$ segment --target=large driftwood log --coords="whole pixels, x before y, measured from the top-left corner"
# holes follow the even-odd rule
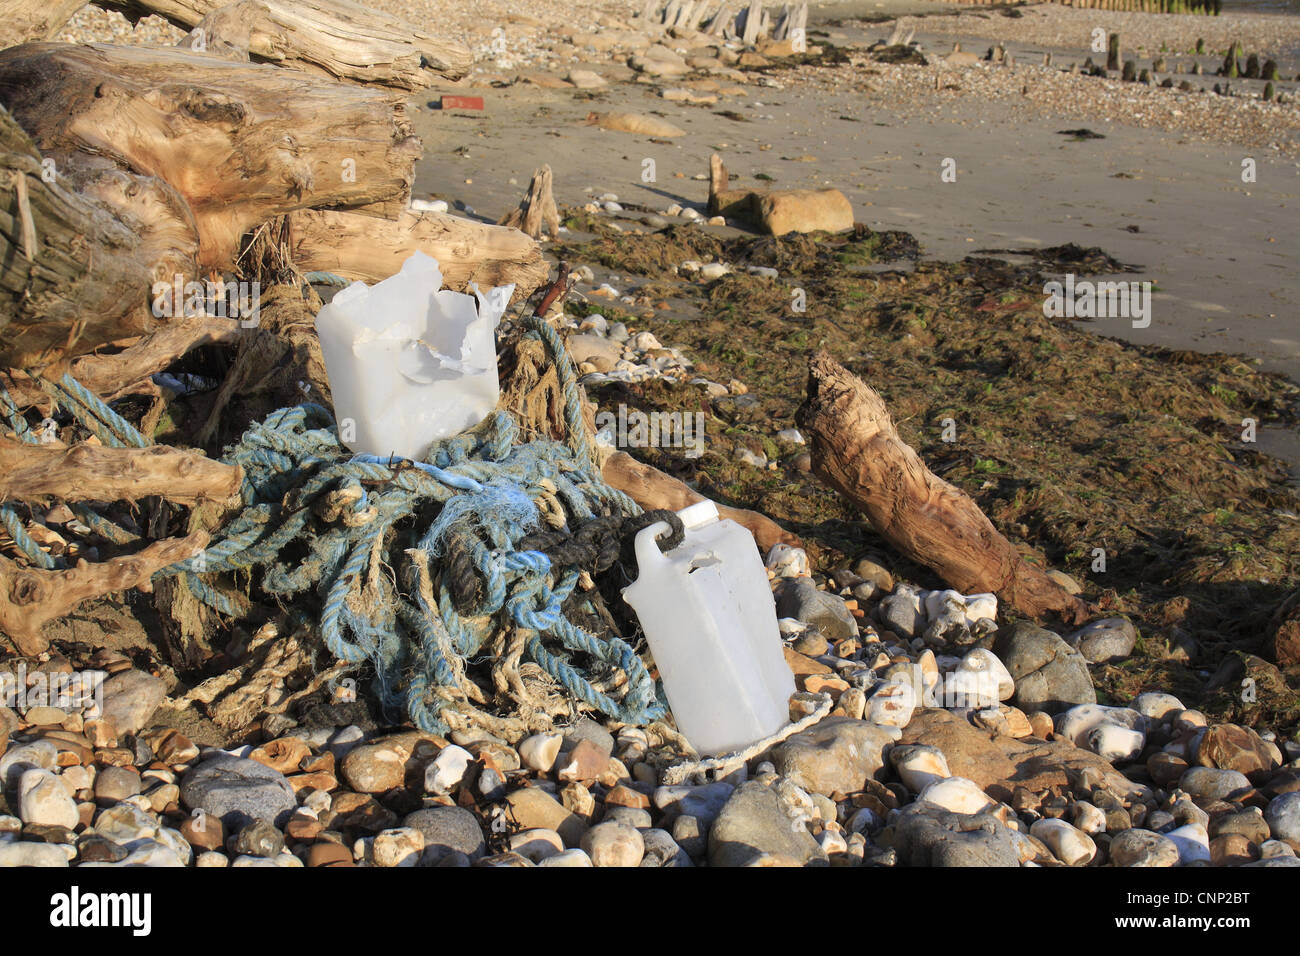
[[[349,279],[376,282],[394,275],[410,255],[419,250],[438,260],[446,286],[460,290],[475,282],[484,291],[493,286],[515,283],[514,301],[524,299],[546,280],[549,268],[535,242],[516,229],[479,223],[440,213],[407,211],[393,221],[352,213],[312,209],[289,215],[290,250],[293,260],[302,270],[331,272]]]
[[[0,49],[31,41],[54,39],[60,30],[84,4],[84,0],[0,0]]]
[[[605,461],[602,468],[602,476],[609,485],[627,494],[645,510],[664,509],[678,510],[707,499],[682,482],[622,452],[616,452]],[[760,549],[765,553],[776,544],[783,543],[798,546],[803,545],[798,537],[786,531],[770,519],[756,512],[718,504],[720,516],[734,521],[751,531]]]
[[[69,613],[85,600],[128,588],[138,588],[147,592],[152,589],[152,576],[164,567],[195,556],[210,540],[206,533],[196,532],[185,538],[173,538],[155,542],[135,554],[93,564],[80,560],[75,567],[59,571],[20,568],[10,560],[0,557],[0,630],[11,639],[22,654],[32,656],[39,654],[49,646],[41,631],[42,626]]]
[[[243,469],[198,454],[160,445],[146,448],[113,448],[84,444],[67,447],[23,444],[0,436],[0,501],[60,499],[70,501],[139,500],[153,495],[180,503],[193,504],[208,501],[224,502],[239,492],[243,479]]]
[[[813,471],[866,514],[875,529],[904,554],[936,572],[944,581],[963,593],[992,592],[1024,614],[1038,618],[1052,611],[1073,622],[1081,622],[1090,613],[1086,603],[1068,593],[1041,569],[1025,560],[965,493],[931,473],[914,450],[900,439],[881,396],[824,353],[816,353],[810,363],[807,398],[795,418],[809,440]]]
[[[214,270],[231,268],[244,235],[263,222],[293,210],[312,207],[365,207],[374,214],[395,216],[405,207],[420,146],[405,116],[405,106],[396,94],[359,88],[268,66],[234,62],[186,51],[95,44],[79,46],[40,43],[0,51],[0,101],[45,151],[102,154],[134,173],[157,177],[175,189],[192,211],[199,241],[199,266]]]
[[[182,45],[235,58],[290,67],[346,80],[410,90],[426,88],[441,79],[457,79],[465,75],[472,64],[472,51],[457,43],[439,40],[392,15],[343,0],[239,0],[226,6],[215,7],[197,23]],[[136,2],[134,6],[153,6]]]
[[[56,182],[46,182],[46,166],[31,139],[4,110],[0,109],[0,367],[40,367],[74,348],[81,352],[128,335],[145,333],[156,325],[145,303],[152,278],[150,258],[154,255],[128,221],[103,205],[69,191]]]

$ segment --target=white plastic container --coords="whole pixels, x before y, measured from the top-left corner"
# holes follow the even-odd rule
[[[370,287],[358,281],[337,293],[319,312],[316,322],[343,443],[355,453],[422,459],[432,442],[457,434],[479,422],[496,407],[499,394],[494,333],[515,286],[499,287],[475,296],[442,289],[442,274],[435,259],[418,252],[407,259],[397,274]]]
[[[720,519],[714,502],[704,501],[679,511],[686,532],[683,543],[665,555],[654,539],[669,528],[663,521],[640,531],[635,539],[638,579],[622,591],[625,599],[635,610],[659,670],[678,729],[702,756],[738,750],[781,729],[789,721],[788,700],[795,691],[794,678],[784,659],[773,598],[762,561],[750,531],[730,520]]]

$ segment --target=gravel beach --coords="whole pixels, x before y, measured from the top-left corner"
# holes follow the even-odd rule
[[[482,647],[458,718],[446,733],[421,732],[374,700],[368,680],[310,681],[279,664],[298,637],[269,623],[236,627],[214,654],[228,672],[180,674],[159,653],[156,615],[107,599],[59,625],[52,650],[33,660],[0,660],[0,867],[1044,867],[1300,867],[1300,611],[1296,600],[1300,505],[1286,471],[1300,466],[1299,387],[1300,17],[1230,11],[1219,17],[1152,16],[1036,5],[1002,11],[932,3],[830,3],[813,8],[807,56],[652,31],[635,19],[641,0],[530,3],[373,0],[374,5],[475,50],[469,76],[407,97],[411,125],[423,141],[412,200],[490,223],[516,205],[536,167],[550,165],[561,227],[542,247],[575,270],[571,300],[547,314],[599,411],[697,413],[708,429],[695,457],[661,445],[648,453],[659,469],[730,505],[763,513],[804,538],[763,547],[755,594],[774,603],[794,732],[721,766],[706,768],[670,719],[628,724],[574,701],[557,678],[520,656],[531,629],[513,627],[510,667],[488,674]],[[948,589],[815,477],[801,400],[809,350],[822,348],[882,393],[901,437],[943,481],[971,498],[1056,589],[1088,599],[1086,619],[1040,627],[1003,597]],[[1059,318],[1041,305],[1044,280],[1066,274],[1154,281],[1152,323]],[[788,191],[799,228],[777,239],[707,204],[710,156],[726,160],[725,190]],[[182,31],[86,7],[65,29],[64,41],[174,45]],[[1114,33],[1148,82],[1084,74],[1095,30]],[[1232,42],[1278,66],[1278,80],[1213,76]],[[628,575],[615,548],[599,574],[575,573],[563,595],[618,593]],[[366,492],[357,481],[345,503],[310,502],[311,520],[365,523]],[[510,716],[475,711],[493,685],[522,706]],[[597,668],[601,694],[631,682],[623,665]],[[442,94],[482,95],[484,107],[440,105]],[[848,219],[810,239],[803,234],[845,207]],[[76,519],[47,508],[41,521],[72,529]],[[90,693],[55,695],[74,676]],[[1258,446],[1237,436],[1260,418]]]

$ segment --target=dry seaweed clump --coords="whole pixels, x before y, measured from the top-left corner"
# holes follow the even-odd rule
[[[1144,688],[1195,694],[1230,651],[1261,652],[1269,615],[1300,583],[1300,502],[1283,465],[1242,443],[1242,420],[1295,425],[1300,389],[1238,357],[1138,347],[1105,336],[1104,322],[1085,332],[1043,315],[1043,289],[1049,275],[1066,269],[1089,275],[1124,268],[1100,250],[1060,247],[1017,262],[986,255],[952,263],[918,261],[915,241],[903,232],[718,240],[681,227],[646,235],[601,235],[579,253],[623,274],[659,279],[686,258],[727,262],[733,271],[711,281],[693,281],[677,292],[682,306],[660,311],[640,324],[693,354],[698,372],[715,381],[741,380],[749,393],[708,399],[698,386],[653,382],[599,386],[597,400],[652,410],[707,410],[707,452],[692,461],[671,450],[640,449],[638,455],[730,504],[762,511],[804,538],[822,565],[885,546],[861,517],[804,470],[799,447],[779,438],[804,397],[808,351],[822,348],[884,395],[902,435],[936,472],[971,495],[1005,535],[1077,578],[1105,607],[1131,615],[1141,628],[1138,653],[1125,665],[1100,667],[1095,675],[1103,695],[1126,700]],[[766,455],[766,469],[736,458],[741,447]],[[777,280],[745,273],[747,264],[778,269]],[[940,583],[899,561],[930,587]]]

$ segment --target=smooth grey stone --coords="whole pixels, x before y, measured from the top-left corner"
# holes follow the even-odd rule
[[[644,854],[640,867],[690,867],[694,864],[684,849],[676,843],[671,834],[661,829],[651,829],[641,830],[644,847]]]
[[[772,854],[790,858],[804,864],[827,862],[826,854],[808,830],[790,795],[778,785],[768,786],[758,781],[751,781],[738,788],[723,807],[710,832],[708,858],[711,866],[744,866],[763,854]]]
[[[403,826],[419,829],[425,837],[426,854],[432,850],[443,855],[457,852],[462,853],[472,862],[476,862],[483,857],[486,847],[484,836],[477,818],[466,808],[450,806],[438,806],[415,811],[403,818]]]
[[[282,826],[297,805],[296,795],[283,774],[254,760],[226,755],[218,755],[200,763],[185,774],[181,782],[181,800],[192,809],[201,809],[219,818],[229,827],[237,829],[255,820],[266,820]]]
[[[816,626],[827,639],[833,643],[857,636],[857,621],[846,607],[844,599],[835,594],[817,589],[811,579],[801,577],[787,581],[782,587],[777,598],[777,616],[781,618],[794,618],[802,622]]]
[[[929,804],[914,803],[891,815],[889,826],[877,837],[879,842],[892,848],[897,854],[898,861],[909,866],[958,867],[1020,867],[1020,853],[1012,833],[1001,820],[989,813],[971,814],[957,814]]]
[[[1300,792],[1293,791],[1274,797],[1265,810],[1265,819],[1269,825],[1273,839],[1300,842]]]
[[[1023,621],[998,630],[994,638],[993,651],[1003,662],[1016,684],[1014,704],[1027,713],[1038,709],[1053,714],[1079,704],[1096,704],[1096,694],[1085,659],[1058,636],[1029,622]]]
[[[1105,618],[1091,623],[1076,631],[1067,638],[1067,643],[1076,649],[1091,663],[1100,663],[1125,659],[1131,655],[1136,641],[1137,633],[1133,624],[1125,618]]]
[[[1184,791],[1197,803],[1203,805],[1228,798],[1231,794],[1249,789],[1251,784],[1245,775],[1237,771],[1210,767],[1194,766],[1184,772],[1178,783],[1178,788]]]

